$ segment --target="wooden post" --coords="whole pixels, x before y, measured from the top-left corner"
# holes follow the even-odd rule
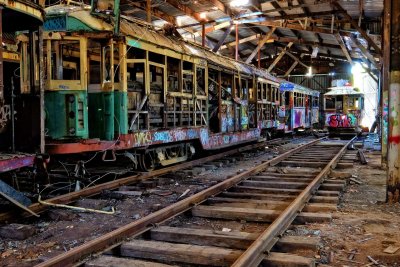
[[[235,57],[235,61],[236,59],[238,62],[239,58],[239,26],[237,23],[235,26],[235,31],[236,37],[235,35],[236,39],[235,39],[236,41]]]
[[[205,47],[205,41],[206,35],[205,28],[205,24],[202,24],[202,47]]]
[[[400,112],[399,108],[400,102],[400,55],[399,51],[400,47],[400,2],[397,0],[391,0],[391,35],[390,66],[389,109],[389,117],[388,148],[388,166],[387,189],[387,202],[391,203],[395,203],[399,202],[400,190],[400,150]]]
[[[146,15],[147,21],[150,25],[152,23],[151,8],[151,0],[146,0]]]
[[[382,156],[381,161],[382,167],[386,168],[388,163],[387,159],[388,147],[388,123],[389,101],[389,75],[390,53],[390,45],[391,23],[391,0],[384,0],[383,32],[383,53],[382,76],[382,97],[381,101],[382,105],[382,121],[381,133],[382,147]]]
[[[39,74],[39,82],[40,104],[40,153],[45,153],[45,112],[44,91],[45,83],[44,79],[45,75],[44,70],[45,70],[44,66],[44,61],[43,40],[43,27],[39,25],[38,32],[38,52]]]
[[[2,32],[3,34],[3,26],[2,19],[3,7],[0,6],[0,46],[0,108],[2,108],[2,103],[4,99],[4,91],[3,72],[3,68],[4,70],[3,61],[3,46],[1,45],[2,43],[3,37]]]

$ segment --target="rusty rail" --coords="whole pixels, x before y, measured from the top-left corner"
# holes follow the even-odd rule
[[[324,180],[325,176],[329,173],[332,167],[336,167],[336,164],[345,152],[348,145],[355,140],[356,136],[347,143],[314,179],[301,193],[279,216],[252,244],[234,263],[232,266],[237,267],[243,267],[258,266],[261,262],[263,258],[263,254],[271,249],[278,240],[277,236],[283,233],[292,222]]]
[[[169,206],[140,219],[115,230],[100,237],[85,243],[67,252],[50,259],[47,261],[37,265],[37,267],[62,266],[71,266],[80,262],[83,258],[110,248],[119,244],[125,239],[139,234],[149,229],[154,225],[179,214],[202,202],[208,198],[221,192],[235,185],[250,176],[258,173],[262,171],[267,167],[275,165],[293,154],[298,152],[321,141],[326,138],[321,138],[299,146],[259,165],[249,170],[245,171],[211,187],[192,196]]]
[[[128,185],[141,180],[147,179],[166,174],[170,172],[180,170],[218,159],[226,156],[264,146],[270,144],[278,143],[276,139],[271,141],[263,142],[255,144],[251,144],[246,146],[237,148],[227,151],[206,157],[186,162],[176,165],[164,168],[147,173],[143,173],[127,177],[104,183],[86,188],[79,191],[73,192],[59,196],[50,199],[46,199],[46,202],[54,204],[68,204],[77,200],[82,197],[90,197],[99,194],[105,190],[112,190],[124,185]],[[41,213],[48,209],[48,207],[39,203],[34,203],[28,207],[33,213]],[[16,216],[15,212],[6,212],[0,214],[0,222],[8,222],[15,220]],[[24,212],[17,215],[21,217],[28,217],[32,215],[28,212]]]

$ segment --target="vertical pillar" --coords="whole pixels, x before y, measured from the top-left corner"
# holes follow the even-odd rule
[[[202,26],[202,47],[205,47],[205,40],[206,36],[205,29],[205,23],[203,23]]]
[[[239,60],[239,27],[237,23],[235,26],[235,35],[236,39],[235,37],[236,43],[235,56],[235,60]]]
[[[399,202],[400,188],[400,150],[399,152],[400,144],[400,68],[400,1],[396,0],[391,0],[391,35],[390,66],[389,108],[389,120],[388,143],[388,165],[387,188],[387,202],[391,203],[395,203]]]
[[[151,10],[151,0],[147,0],[146,3],[146,13],[147,21],[150,25],[152,23]]]
[[[45,116],[44,91],[44,86],[45,88],[44,79],[45,74],[44,71],[44,61],[43,40],[43,27],[39,25],[38,32],[38,52],[39,74],[39,82],[40,104],[40,153],[45,153]]]
[[[259,49],[258,52],[258,68],[261,68],[261,49]],[[260,43],[262,39],[262,35],[260,35],[259,42]]]
[[[2,15],[3,7],[0,6],[0,45],[0,109],[2,105],[2,103],[4,100],[4,91],[3,72],[3,67],[4,69],[3,62],[3,46],[1,45],[2,43],[3,38],[2,32],[3,34],[3,28]]]
[[[388,138],[388,123],[389,101],[389,79],[390,51],[390,46],[391,24],[391,0],[384,0],[384,4],[383,29],[383,61],[381,75],[381,101],[382,107],[381,132],[382,156],[381,161],[382,167],[387,168]]]

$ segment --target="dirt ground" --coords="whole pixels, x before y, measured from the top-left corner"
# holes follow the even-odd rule
[[[381,155],[376,152],[367,152],[366,155],[368,161],[368,165],[361,165],[356,163],[352,169],[346,169],[342,171],[349,172],[356,179],[362,182],[362,184],[349,184],[346,189],[339,207],[339,211],[333,214],[333,220],[331,224],[317,225],[309,225],[316,230],[320,230],[320,234],[322,239],[322,245],[318,259],[320,256],[320,262],[326,264],[322,266],[400,266],[400,204],[391,205],[385,204],[386,190],[386,173],[381,167],[380,161]],[[379,264],[373,264],[372,260],[376,260]],[[391,251],[384,252],[386,249]]]

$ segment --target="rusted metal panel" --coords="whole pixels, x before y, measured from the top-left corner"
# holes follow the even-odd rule
[[[18,169],[24,167],[33,166],[34,161],[35,157],[34,155],[23,156],[19,155],[10,155],[6,157],[3,155],[0,159],[0,173]]]

